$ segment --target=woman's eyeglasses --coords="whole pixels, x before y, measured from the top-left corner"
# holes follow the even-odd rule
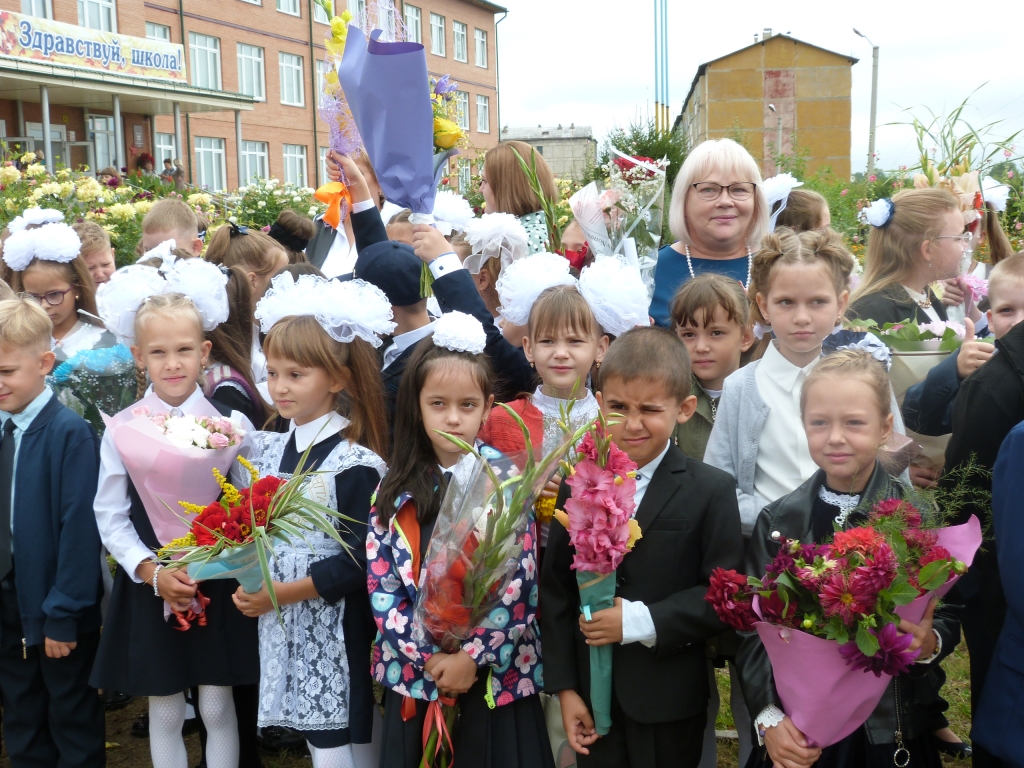
[[[74,290],[75,286],[71,286],[63,291],[50,291],[43,295],[26,292],[22,296],[33,298],[41,304],[47,304],[51,306],[58,306],[62,304],[67,293]]]
[[[706,201],[717,200],[725,190],[733,200],[743,201],[748,199],[753,195],[757,184],[749,182],[734,183],[730,185],[723,185],[711,182],[701,182],[692,184],[699,199]]]
[[[960,245],[965,248],[968,246],[973,236],[970,232],[965,232],[961,234],[953,236],[937,236],[933,239],[939,240],[940,239],[949,239],[959,241]]]

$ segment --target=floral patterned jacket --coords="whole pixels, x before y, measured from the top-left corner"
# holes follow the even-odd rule
[[[378,631],[372,654],[372,676],[379,682],[404,696],[431,701],[438,697],[434,679],[423,669],[426,661],[439,650],[427,633],[415,633],[427,637],[426,644],[415,642],[412,631],[413,615],[419,584],[413,580],[411,546],[397,521],[397,512],[406,504],[414,504],[411,495],[403,494],[396,502],[396,512],[387,528],[381,525],[376,508],[371,509],[367,542],[367,578],[372,610]],[[500,604],[489,616],[491,628],[480,628],[461,646],[490,678],[490,707],[500,706],[539,692],[543,686],[540,639],[536,616],[538,600],[538,577],[535,551],[536,523],[531,518],[517,571]],[[421,568],[421,581],[427,570]]]

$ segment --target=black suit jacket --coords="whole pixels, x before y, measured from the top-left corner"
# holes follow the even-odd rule
[[[393,433],[396,402],[398,391],[407,362],[417,345],[413,344],[397,356],[387,368],[383,370],[381,375],[385,393],[385,402],[390,433]]]
[[[357,253],[364,248],[374,243],[388,239],[385,226],[376,207],[364,211],[351,214],[350,218],[355,238],[355,244]],[[305,251],[308,261],[319,269],[322,267],[338,232],[323,222],[321,217],[314,220],[317,232],[307,245]]]
[[[320,270],[324,263],[336,236],[336,231],[328,225],[323,223],[321,216],[313,220],[316,230],[314,237],[308,242],[305,251],[308,262]]]
[[[640,723],[666,723],[704,713],[709,695],[705,642],[727,630],[705,598],[713,568],[742,569],[744,551],[733,477],[687,456],[672,444],[650,482],[636,515],[643,535],[616,572],[616,595],[626,600],[643,602],[649,608],[658,636],[653,649],[639,643],[613,645],[613,691],[626,716]],[[565,529],[555,522],[551,527],[540,583],[540,616],[546,691],[552,693],[573,688],[590,704],[589,649],[579,628],[579,595],[575,572],[570,569],[574,552]],[[559,504],[565,504],[567,485],[563,484]]]
[[[851,304],[847,312],[847,317],[865,320],[875,320],[880,328],[887,323],[897,323],[910,319],[922,324],[932,321],[926,312],[910,297],[902,286],[897,284],[888,286],[878,291],[861,296]],[[946,308],[929,287],[926,291],[931,300],[931,304],[940,320],[947,321]]]

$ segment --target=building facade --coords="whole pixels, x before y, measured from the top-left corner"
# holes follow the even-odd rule
[[[50,143],[47,161],[74,167],[136,166],[139,154],[153,154],[158,169],[165,158],[180,159],[189,183],[212,190],[232,189],[259,177],[274,177],[306,187],[323,182],[329,130],[316,111],[324,74],[325,40],[330,34],[328,15],[311,0],[0,0],[0,15],[8,45],[0,41],[0,136],[26,138],[31,148],[43,148],[43,101],[48,102]],[[468,181],[472,158],[498,143],[497,42],[496,15],[506,10],[486,0],[416,0],[415,4],[395,2],[407,25],[407,38],[425,45],[429,73],[436,76],[448,74],[459,84],[460,120],[471,142],[456,169]],[[39,32],[40,47],[11,50],[10,37],[27,23]],[[52,39],[73,42],[85,37],[79,56],[68,59],[47,42]],[[179,69],[163,71],[138,66],[159,57]],[[365,16],[367,0],[346,0],[357,20]],[[106,61],[100,53],[119,50],[125,55]]]
[[[766,29],[762,38],[751,45],[720,58],[700,65],[674,129],[683,131],[692,147],[708,139],[728,137],[741,142],[761,164],[766,177],[776,173],[774,156],[807,150],[807,169],[812,172],[827,166],[840,178],[848,178],[850,173],[851,125],[851,68],[858,60]]]
[[[503,127],[501,133],[501,141],[518,140],[531,145],[543,156],[556,177],[582,180],[586,174],[595,165],[597,145],[591,126],[577,126],[573,124],[566,128],[561,125],[556,127],[516,128]]]

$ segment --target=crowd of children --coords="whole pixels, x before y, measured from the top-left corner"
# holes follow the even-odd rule
[[[197,216],[180,198],[161,201],[145,216],[139,263],[116,270],[108,235],[93,222],[65,223],[59,213],[30,208],[4,231],[0,336],[0,688],[5,746],[13,766],[105,765],[103,703],[96,690],[148,698],[150,751],[155,768],[187,768],[182,728],[192,706],[202,721],[204,763],[211,768],[258,767],[257,732],[285,731],[307,746],[315,768],[413,768],[421,764],[434,701],[458,698],[460,714],[449,739],[461,766],[715,766],[716,667],[728,666],[742,766],[850,768],[889,765],[940,766],[940,751],[970,754],[946,726],[940,663],[959,643],[961,622],[970,648],[975,706],[984,706],[983,693],[1006,610],[995,548],[982,552],[968,577],[918,624],[901,623],[919,657],[854,734],[823,748],[810,742],[785,713],[759,636],[728,630],[704,596],[716,567],[761,575],[785,538],[820,543],[864,518],[862,499],[903,498],[911,486],[952,482],[934,471],[892,466],[893,433],[951,435],[945,470],[964,466],[1007,467],[999,445],[1024,416],[1024,254],[1004,257],[990,271],[986,326],[996,343],[973,338],[896,401],[887,372],[888,355],[870,335],[842,330],[849,313],[918,311],[921,319],[945,317],[931,279],[958,279],[953,257],[964,244],[953,203],[932,190],[904,192],[890,200],[890,220],[871,229],[866,281],[850,300],[854,259],[832,229],[823,197],[796,189],[772,228],[756,171],[726,143],[707,142],[682,168],[671,206],[680,243],[664,250],[653,306],[637,269],[612,257],[589,258],[580,271],[548,250],[541,204],[505,144],[488,154],[484,167],[488,213],[453,235],[382,212],[384,201],[367,157],[330,159],[331,172],[345,171],[352,207],[343,229],[284,215],[268,234],[227,223],[203,241]],[[601,414],[610,417],[610,436],[636,465],[636,515],[643,537],[615,574],[615,606],[581,617],[570,535],[552,516],[572,493],[555,473],[524,520],[523,546],[501,608],[456,651],[417,628],[414,607],[429,575],[423,566],[447,490],[471,475],[476,458],[440,434],[453,435],[491,459],[524,452],[523,422],[538,456]],[[238,449],[261,475],[285,478],[312,468],[302,494],[338,515],[338,539],[319,532],[276,541],[268,566],[273,588],[250,593],[230,578],[199,582],[155,554],[170,543],[157,499],[187,499],[194,477],[156,478],[121,427],[152,413],[228,418],[245,435]],[[591,710],[590,647],[613,646],[612,729],[599,737]],[[1019,765],[997,734],[974,746],[976,765]],[[432,298],[422,292],[423,264],[433,277]],[[111,583],[100,548],[117,562]]]

